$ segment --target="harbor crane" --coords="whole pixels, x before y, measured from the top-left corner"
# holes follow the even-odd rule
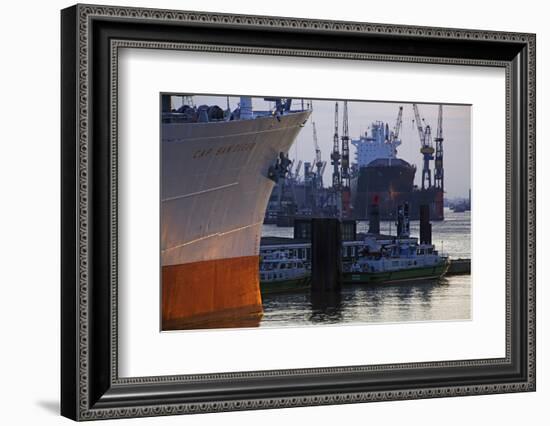
[[[334,128],[333,149],[331,155],[331,164],[333,165],[332,186],[335,191],[339,191],[340,185],[340,160],[341,158],[339,148],[338,122],[338,101],[335,104]]]
[[[296,166],[294,174],[294,178],[296,181],[299,177],[299,175],[301,168],[302,164],[302,160],[299,160]]]
[[[435,152],[435,158],[434,181],[434,186],[442,191],[444,190],[444,180],[443,157],[443,107],[441,104],[439,105],[438,116],[437,129],[435,141],[436,145]]]
[[[287,172],[287,176],[290,178],[295,179],[297,176],[297,170],[295,170],[295,166],[301,166],[300,161],[301,163],[301,160],[297,162],[296,158],[295,160],[294,158],[291,162]]]
[[[342,133],[341,140],[342,146],[341,169],[341,183],[343,216],[348,218],[351,214],[351,201],[350,178],[349,142],[349,131],[348,108],[347,101],[344,101],[342,125]]]
[[[279,212],[283,212],[285,209],[283,205],[283,201],[287,192],[290,188],[292,203],[295,203],[296,195],[295,186],[299,176],[300,169],[302,164],[302,160],[299,160],[296,164],[296,160],[293,160],[288,168],[288,172],[284,179],[278,184],[279,190],[277,203]],[[288,201],[285,201],[286,204],[288,208]],[[295,164],[296,168],[293,170]]]
[[[323,184],[322,183],[322,174],[323,162],[321,156],[321,151],[318,142],[316,127],[314,121],[312,121],[313,133],[313,138],[315,149],[315,161],[314,163],[316,167],[316,183],[317,187],[322,188]]]
[[[341,213],[341,200],[340,196],[341,186],[340,161],[341,159],[339,147],[338,120],[338,102],[335,103],[334,128],[333,145],[333,149],[331,155],[331,165],[333,166],[332,181],[332,190],[334,198],[334,204],[336,212],[339,217]]]
[[[324,174],[324,173],[327,163],[328,162],[324,161],[323,160],[320,173],[322,177]]]
[[[413,103],[414,114],[421,145],[420,151],[423,156],[422,182],[421,186],[423,190],[428,189],[432,187],[430,164],[430,160],[433,160],[435,151],[433,147],[431,135],[431,129],[429,125],[423,126],[424,121],[421,117],[417,105]]]
[[[393,130],[393,140],[395,140],[399,139],[399,135],[401,128],[402,124],[403,106],[400,106],[397,118],[396,123]]]

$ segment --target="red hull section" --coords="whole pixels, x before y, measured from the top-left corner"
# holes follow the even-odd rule
[[[253,327],[258,326],[262,315],[262,303],[259,282],[259,256],[247,256],[235,258],[220,259],[177,265],[162,266],[162,330],[239,327]]]

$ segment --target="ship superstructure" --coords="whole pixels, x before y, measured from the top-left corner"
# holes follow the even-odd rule
[[[356,147],[355,161],[358,167],[366,167],[373,161],[377,159],[386,159],[391,160],[397,158],[397,147],[401,145],[401,140],[392,132],[390,133],[388,124],[380,121],[377,121],[371,124],[371,132],[370,136],[367,131],[359,139],[352,139],[351,144]]]

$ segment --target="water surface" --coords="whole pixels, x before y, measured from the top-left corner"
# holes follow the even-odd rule
[[[321,324],[337,324],[453,320],[471,320],[471,275],[459,275],[446,277],[433,281],[415,281],[407,283],[371,285],[356,284],[343,287],[341,294],[328,300],[313,300],[309,292],[263,295],[264,314],[259,327],[302,326]],[[440,252],[446,253],[452,258],[470,258],[470,212],[455,213],[446,208],[444,221],[432,223],[432,241]],[[262,236],[293,237],[293,228],[278,228],[274,225],[264,225]],[[381,232],[395,234],[395,224],[388,221],[381,223]],[[414,220],[411,224],[411,236],[419,236],[419,222]],[[358,222],[357,228],[358,232],[366,232],[369,222]]]

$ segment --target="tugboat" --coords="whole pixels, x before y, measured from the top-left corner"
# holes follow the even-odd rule
[[[349,270],[344,272],[342,280],[346,283],[362,283],[366,284],[418,280],[431,280],[441,278],[447,271],[450,264],[448,257],[440,255],[432,244],[418,244],[416,237],[406,239],[398,239],[385,243],[374,242],[379,247],[378,250],[364,252],[364,255],[349,266]],[[371,241],[365,240],[366,246],[374,243]]]
[[[365,238],[364,247],[357,259],[344,267],[343,278],[344,283],[376,284],[418,280],[433,280],[441,277],[449,270],[450,262],[448,256],[440,254],[431,243],[431,228],[428,222],[428,236],[422,235],[419,242],[418,238],[409,236],[409,226],[408,205],[404,204],[397,209],[397,236],[387,236],[368,234]]]
[[[310,288],[311,282],[311,272],[306,266],[303,261],[297,258],[291,258],[287,252],[283,251],[279,251],[271,254],[263,258],[260,265],[260,289],[262,294],[280,293],[305,290]]]

